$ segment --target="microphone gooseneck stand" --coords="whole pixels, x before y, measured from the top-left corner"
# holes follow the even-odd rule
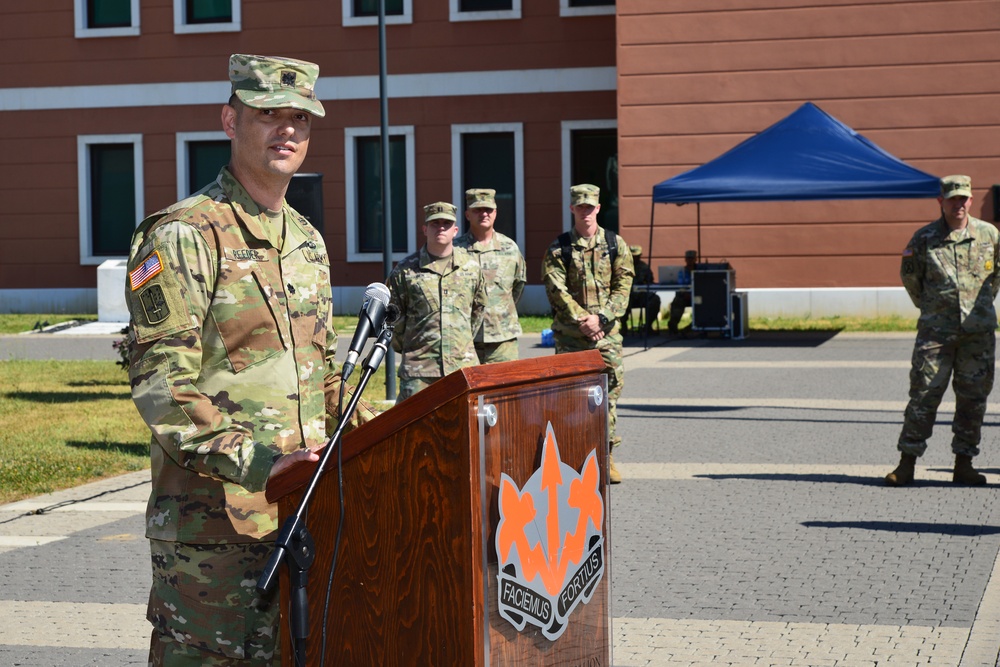
[[[333,434],[329,439],[322,455],[294,514],[286,519],[277,537],[274,550],[257,584],[257,590],[262,595],[268,595],[274,588],[279,567],[283,561],[288,565],[290,586],[289,597],[289,612],[295,665],[306,665],[306,639],[308,635],[308,607],[307,590],[308,570],[315,558],[315,543],[305,523],[305,516],[319,482],[334,449],[339,449],[341,436],[371,376],[384,359],[393,334],[393,327],[385,324],[364,364],[364,372]]]

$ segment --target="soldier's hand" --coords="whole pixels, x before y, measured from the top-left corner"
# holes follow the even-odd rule
[[[282,471],[296,464],[303,462],[318,462],[320,457],[315,451],[304,449],[283,455],[276,460],[269,475],[269,479],[273,478]]]
[[[604,337],[604,333],[600,323],[599,317],[596,313],[578,318],[578,323],[580,330],[589,340],[596,341],[600,340]]]

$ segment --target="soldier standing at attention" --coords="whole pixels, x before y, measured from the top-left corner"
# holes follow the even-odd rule
[[[950,377],[956,398],[952,445],[956,457],[952,482],[967,485],[984,485],[987,479],[972,467],[972,458],[978,454],[986,402],[994,382],[996,313],[993,303],[1000,287],[998,267],[998,230],[992,225],[969,215],[972,198],[971,178],[957,175],[942,178],[939,200],[942,216],[916,232],[903,252],[901,274],[903,285],[920,313],[910,375],[910,399],[904,414],[904,422],[898,443],[901,459],[897,468],[885,477],[889,486],[903,486],[913,481],[915,460],[924,453],[935,422],[937,410]]]
[[[475,338],[475,347],[480,364],[518,360],[518,337],[522,332],[516,307],[526,282],[526,268],[524,259],[516,243],[510,238],[494,229],[497,212],[494,189],[470,189],[465,192],[466,204],[465,216],[470,230],[455,241],[455,246],[467,249],[479,262],[484,275],[487,293],[487,303],[483,325],[478,331]]]
[[[628,305],[634,274],[632,256],[622,237],[604,230],[597,223],[600,189],[594,185],[584,184],[570,187],[571,209],[574,220],[573,228],[556,239],[546,252],[543,260],[542,275],[553,316],[553,329],[556,354],[596,349],[600,351],[604,360],[608,379],[609,449],[613,450],[622,442],[616,431],[616,405],[622,389],[624,375],[620,321]],[[609,482],[618,484],[622,479],[611,457],[609,469]]]
[[[390,289],[392,303],[398,307],[400,312],[392,342],[394,349],[402,355],[397,375],[400,381],[397,404],[453,371],[478,364],[474,341],[475,334],[482,325],[487,297],[484,279],[478,261],[464,249],[455,247],[453,242],[457,233],[456,206],[446,202],[437,202],[424,207],[423,232],[427,241],[423,247],[400,262],[392,271],[387,282]]]
[[[285,189],[307,155],[312,119],[326,114],[313,91],[319,67],[304,61],[236,54],[228,62],[233,95],[221,111],[222,126],[231,140],[231,160],[214,182],[189,198],[150,216],[137,227],[131,243],[126,294],[130,315],[130,379],[134,404],[152,432],[151,455],[152,488],[146,514],[146,532],[151,548],[152,580],[147,616],[152,625],[149,665],[267,666],[280,664],[277,597],[260,599],[255,585],[273,549],[278,527],[276,506],[266,501],[264,491],[270,477],[298,461],[314,461],[336,417],[327,415],[327,405],[336,410],[340,380],[333,361],[337,337],[332,325],[330,270],[324,240],[306,220],[284,202]],[[371,418],[363,406],[358,419]]]

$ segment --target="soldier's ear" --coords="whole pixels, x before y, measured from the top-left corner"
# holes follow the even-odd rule
[[[222,106],[221,113],[221,121],[223,129],[230,139],[234,138],[236,118],[237,112],[235,108],[227,104]]]

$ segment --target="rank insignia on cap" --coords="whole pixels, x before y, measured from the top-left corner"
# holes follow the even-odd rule
[[[280,81],[281,81],[281,85],[286,86],[294,87],[296,82],[296,72],[294,71],[287,70],[281,72]]]
[[[153,251],[141,264],[129,273],[129,278],[131,290],[134,291],[138,289],[152,278],[163,270],[163,265],[158,251]]]
[[[165,320],[169,316],[170,312],[166,299],[159,284],[152,284],[139,294],[139,298],[148,324],[153,325],[157,324]]]

